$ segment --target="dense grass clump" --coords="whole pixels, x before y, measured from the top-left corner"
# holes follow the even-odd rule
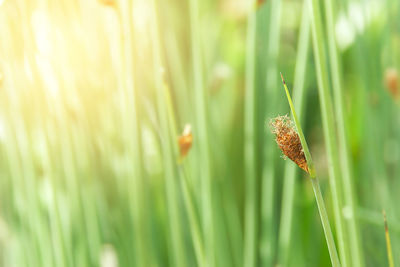
[[[142,267],[165,266],[245,266],[383,266],[400,264],[399,247],[400,130],[399,109],[400,33],[399,29],[400,3],[395,0],[343,1],[319,0],[265,1],[230,0],[207,1],[151,0],[0,0],[0,209],[0,266],[64,267],[75,266],[138,266]],[[288,104],[280,81],[279,72],[285,73]],[[272,132],[264,126],[272,118]],[[279,159],[282,153],[295,162]],[[382,210],[386,211],[387,219],[383,219]]]

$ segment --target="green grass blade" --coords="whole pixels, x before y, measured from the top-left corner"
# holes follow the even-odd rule
[[[153,0],[151,4],[155,20],[152,29],[154,75],[155,85],[157,93],[157,105],[161,134],[161,145],[163,153],[165,178],[166,193],[167,197],[168,221],[170,231],[169,234],[172,246],[171,252],[173,257],[172,264],[175,266],[182,267],[187,266],[185,254],[185,248],[183,244],[181,221],[178,203],[179,195],[176,186],[176,161],[174,158],[173,147],[175,138],[171,136],[168,112],[168,95],[163,82],[163,78],[160,42],[158,24],[158,15],[156,1]]]
[[[322,21],[320,11],[319,0],[309,0],[309,4],[311,20],[312,30],[313,46],[316,70],[320,103],[324,136],[327,151],[329,166],[329,175],[330,187],[332,194],[333,205],[335,218],[335,226],[337,234],[338,246],[341,262],[345,266],[349,266],[349,245],[347,239],[346,230],[342,213],[343,205],[343,197],[341,181],[340,177],[341,173],[337,149],[337,144],[332,105],[329,89],[329,84],[327,68],[327,62],[324,50],[324,37],[322,27]]]
[[[255,115],[256,100],[255,89],[255,51],[256,29],[256,14],[253,10],[248,16],[247,27],[246,71],[245,84],[245,112],[244,123],[245,139],[244,143],[245,163],[245,208],[244,239],[244,250],[243,267],[252,267],[256,266],[257,259],[256,256],[256,235],[257,227],[256,214],[257,210],[256,195],[256,177],[255,154],[256,150],[255,145],[255,134],[256,130]]]
[[[123,41],[121,44],[121,50],[119,56],[121,57],[122,71],[119,83],[120,83],[122,110],[121,118],[123,137],[125,143],[129,154],[132,158],[132,163],[126,167],[132,172],[128,177],[127,181],[127,185],[133,192],[129,193],[128,197],[131,214],[131,219],[133,224],[135,236],[133,240],[135,249],[134,257],[136,265],[145,265],[149,264],[149,258],[147,254],[145,232],[145,226],[143,212],[143,191],[142,180],[143,172],[141,159],[140,126],[138,113],[137,98],[134,75],[134,52],[133,54],[134,42],[133,38],[134,30],[132,14],[133,3],[127,0],[120,3],[121,25],[121,38]]]
[[[206,262],[204,252],[204,243],[202,239],[202,234],[198,217],[197,216],[196,208],[192,188],[190,187],[188,171],[186,170],[188,166],[187,165],[185,159],[180,158],[179,161],[182,161],[178,167],[178,171],[180,183],[182,190],[186,212],[188,216],[189,222],[189,226],[192,238],[193,245],[195,252],[196,259],[198,266],[205,266]],[[168,110],[169,125],[170,131],[172,137],[178,137],[178,133],[176,129],[176,121],[173,108],[171,96],[168,85],[164,84],[164,89],[166,98],[166,102]],[[174,154],[174,158],[177,159],[180,157],[177,144],[172,144]]]
[[[383,210],[384,223],[385,231],[385,236],[386,242],[387,252],[389,267],[394,267],[394,263],[392,249],[389,232],[386,216],[386,212]]]
[[[311,178],[315,178],[316,176],[315,169],[309,149],[306,141],[301,127],[300,122],[295,111],[293,103],[288,89],[285,81],[282,74],[281,75],[281,76],[284,87],[289,104],[295,124],[304,152],[306,159],[308,167],[309,174]]]
[[[261,222],[262,228],[260,242],[260,252],[261,264],[269,266],[275,262],[277,242],[276,205],[276,200],[277,194],[275,185],[277,184],[276,178],[277,168],[274,160],[277,150],[273,149],[274,143],[272,139],[267,139],[263,145],[263,155],[262,173],[261,210]],[[281,24],[282,0],[270,0],[268,23],[267,48],[267,53],[265,59],[266,70],[265,75],[266,79],[265,84],[265,95],[264,102],[266,105],[265,111],[267,116],[273,112],[275,112],[278,105],[276,90],[279,80],[277,77],[281,35]],[[260,12],[260,18],[262,13]]]
[[[208,266],[214,266],[216,262],[216,255],[215,237],[213,209],[212,186],[212,177],[211,156],[209,138],[209,125],[207,103],[207,91],[204,82],[203,67],[202,63],[201,34],[199,23],[199,0],[190,0],[189,2],[191,46],[193,74],[194,82],[195,107],[196,125],[195,129],[198,135],[197,141],[199,148],[199,163],[201,166],[200,173],[201,179],[202,195],[201,193],[202,203],[201,209],[202,217],[202,224],[204,237],[205,251]]]
[[[285,174],[283,184],[281,213],[278,243],[278,263],[283,266],[287,266],[290,255],[291,244],[292,240],[292,229],[293,215],[295,188],[295,179],[298,168],[292,162],[287,162],[285,166]],[[310,42],[310,22],[308,14],[308,8],[305,0],[303,3],[302,21],[301,21],[295,70],[294,87],[294,93],[293,98],[296,99],[295,105],[301,122],[302,112],[306,102],[305,93],[306,90],[305,83],[307,64],[307,59]]]
[[[313,187],[313,189],[318,207],[324,231],[331,260],[332,264],[333,267],[339,267],[341,266],[337,252],[331,228],[330,229],[329,219],[326,210],[324,202],[320,188],[318,178],[315,177],[310,179]]]
[[[308,166],[310,180],[311,180],[314,192],[320,215],[321,220],[323,227],[328,248],[332,264],[335,267],[341,266],[337,252],[333,236],[325,206],[324,202],[320,188],[318,179],[316,176],[315,170],[309,150],[299,121],[297,117],[291,97],[285,81],[282,74],[281,75],[282,80],[285,90],[286,94],[292,113],[295,123],[301,142],[307,162]]]
[[[334,98],[335,102],[335,109],[337,124],[339,145],[340,161],[342,169],[343,192],[346,206],[350,209],[351,215],[348,219],[348,230],[352,263],[353,267],[363,266],[363,259],[355,213],[357,213],[356,209],[354,193],[352,182],[351,161],[349,156],[348,143],[346,133],[345,111],[343,103],[343,91],[341,77],[341,71],[334,33],[335,33],[333,14],[333,5],[331,0],[325,0],[325,12],[328,41],[329,55],[333,85]]]

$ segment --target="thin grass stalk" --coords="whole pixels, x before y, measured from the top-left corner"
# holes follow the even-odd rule
[[[72,149],[71,138],[69,131],[63,130],[59,136],[62,140],[60,148],[61,159],[63,163],[63,176],[66,180],[66,191],[70,194],[71,202],[71,206],[75,208],[79,218],[78,223],[79,227],[77,232],[81,235],[87,236],[85,214],[84,208],[82,202],[83,197],[80,188],[80,182],[77,176],[76,166],[74,166]],[[84,264],[90,264],[89,259],[89,252],[86,247],[84,250]],[[55,123],[51,126],[57,127],[62,129],[62,125]],[[51,127],[48,127],[47,134],[55,134],[52,132],[50,132]],[[74,255],[76,259],[79,255]]]
[[[343,103],[343,91],[340,65],[339,60],[334,33],[335,33],[333,13],[333,6],[331,0],[325,0],[325,6],[326,28],[329,53],[329,60],[331,68],[331,72],[335,105],[334,104],[337,123],[337,128],[339,144],[339,149],[340,161],[342,168],[342,178],[344,198],[346,206],[350,209],[351,215],[348,219],[348,230],[352,263],[353,267],[363,266],[363,258],[356,218],[355,214],[357,213],[356,209],[354,192],[352,182],[351,160],[349,154],[345,117],[344,114],[345,111]]]
[[[198,266],[206,266],[205,262],[204,247],[201,232],[199,221],[196,212],[193,198],[192,189],[191,191],[187,180],[188,178],[187,171],[184,170],[185,166],[180,166],[179,171],[179,177],[182,190],[185,202],[186,211],[189,218],[190,228],[196,259]]]
[[[289,104],[295,124],[301,143],[303,149],[307,164],[309,176],[312,183],[313,189],[318,207],[323,228],[332,264],[332,266],[337,267],[341,266],[337,252],[334,240],[324,202],[320,188],[318,179],[316,176],[315,168],[313,163],[312,158],[299,121],[287,86],[281,73],[281,75],[284,87]]]
[[[18,114],[14,127],[16,139],[15,148],[19,154],[19,159],[21,163],[22,171],[23,183],[26,189],[28,212],[26,212],[32,216],[30,222],[26,222],[30,227],[32,232],[31,234],[35,241],[34,246],[38,246],[33,249],[36,253],[37,260],[36,264],[44,264],[46,258],[42,254],[44,251],[41,246],[45,239],[46,232],[50,234],[52,241],[52,248],[55,255],[54,257],[60,266],[65,266],[66,256],[64,244],[61,231],[60,222],[57,218],[58,211],[56,206],[51,207],[49,213],[51,220],[50,226],[54,226],[54,228],[49,232],[42,228],[44,223],[40,211],[40,207],[38,191],[38,186],[33,164],[34,161],[32,157],[32,143],[29,139],[27,123],[26,119]],[[22,105],[26,105],[27,101],[27,96],[22,93],[19,97],[20,102],[17,109],[21,110]],[[53,205],[57,205],[57,201],[54,201]],[[56,215],[54,217],[53,211]]]
[[[377,227],[381,227],[382,221],[382,215],[380,212],[372,210],[367,209],[362,207],[358,207],[357,209],[358,213],[357,214],[357,218],[364,223],[367,224],[373,225]],[[394,219],[389,217],[390,219],[387,221],[389,222],[391,226],[391,230],[397,232],[395,233],[400,234],[400,225],[397,220]]]
[[[30,265],[33,263],[45,265],[48,261],[48,251],[41,244],[45,243],[49,240],[47,228],[44,224],[38,211],[39,203],[37,192],[37,188],[36,177],[33,172],[32,159],[25,159],[30,154],[19,148],[20,142],[13,137],[14,143],[7,142],[6,149],[12,149],[16,157],[11,163],[10,169],[13,183],[16,181],[20,184],[14,188],[15,192],[23,192],[24,200],[28,207],[27,214],[31,221],[28,225],[33,226],[26,230],[32,238],[34,238],[32,246],[37,246],[39,247],[30,248],[30,252],[25,254],[34,256],[28,261]],[[18,125],[21,125],[24,129],[26,126],[21,115],[21,109],[27,102],[27,96],[23,93],[21,83],[20,69],[16,70],[11,68],[9,73],[10,86],[9,90],[19,91],[18,101],[12,93],[7,96],[7,102],[6,109],[10,112],[9,117],[11,129],[16,131],[10,136],[24,135],[27,137],[26,131],[20,132],[14,129],[20,129]],[[32,9],[29,9],[26,1],[20,1],[15,4],[16,10],[19,14],[19,25],[30,25],[30,20]],[[2,45],[2,53],[1,57],[4,63],[10,63],[15,61],[15,57],[18,49],[12,50],[18,44],[14,42],[12,49],[6,49],[11,46]],[[15,35],[21,38],[18,34],[22,35],[23,40],[33,40],[31,27],[21,27],[21,32]],[[33,56],[30,50],[25,50],[25,57],[32,63]],[[14,32],[12,23],[4,27],[10,28],[11,33]],[[3,36],[13,35],[3,31]],[[12,22],[11,16],[8,21]],[[22,42],[20,38],[17,42]],[[20,175],[15,176],[16,172]],[[16,77],[14,73],[18,73]],[[36,229],[32,229],[35,225]],[[8,150],[7,154],[11,153]]]
[[[261,210],[262,216],[262,238],[260,243],[261,249],[261,259],[263,264],[268,266],[273,264],[276,252],[276,225],[274,221],[276,214],[275,216],[276,193],[274,189],[276,174],[275,165],[273,160],[277,150],[271,149],[273,141],[269,139],[264,144],[263,152],[265,162],[271,163],[273,164],[263,164],[262,177],[262,206]],[[279,46],[281,27],[281,0],[272,0],[271,3],[269,20],[267,56],[266,60],[267,64],[266,68],[266,95],[265,102],[268,106],[267,114],[275,110],[277,105],[276,96],[276,89],[278,85],[278,66]]]
[[[254,10],[248,15],[247,30],[246,59],[245,90],[245,97],[244,132],[244,144],[245,192],[245,197],[244,248],[243,267],[251,267],[256,266],[257,260],[256,246],[257,240],[256,236],[257,230],[257,226],[256,215],[257,211],[256,188],[256,167],[255,163],[256,159],[255,135],[256,131],[256,118],[255,120],[256,108],[255,81],[255,60],[256,24],[256,14]]]
[[[313,189],[318,207],[322,224],[323,226],[325,236],[331,260],[332,266],[335,267],[339,267],[341,266],[338,255],[336,249],[333,236],[332,231],[330,227],[329,220],[324,202],[320,188],[319,181],[317,177],[310,179],[313,187]]]
[[[186,170],[187,166],[184,160],[178,167],[178,171],[180,183],[184,199],[184,203],[187,214],[189,218],[189,226],[191,234],[193,244],[195,252],[196,259],[198,266],[205,266],[204,243],[203,243],[201,230],[196,210],[195,203],[193,195],[193,191],[189,184],[189,178],[188,173]],[[176,121],[173,108],[171,96],[168,85],[164,84],[163,86],[165,93],[168,112],[168,120],[170,127],[170,133],[172,137],[177,137],[178,133],[176,127]],[[177,145],[173,145],[174,159],[179,159],[178,147]]]
[[[189,226],[197,263],[198,266],[205,266],[204,242],[202,238],[202,233],[196,209],[195,201],[192,188],[190,186],[187,161],[183,161],[178,167],[179,180],[183,195],[185,208],[189,221]],[[167,56],[170,60],[172,71],[171,71],[173,79],[174,87],[178,89],[180,103],[183,107],[185,117],[190,116],[189,107],[189,102],[184,100],[188,98],[186,82],[184,78],[184,73],[182,57],[179,52],[177,40],[173,34],[170,33],[165,35],[168,52]],[[166,96],[171,136],[174,137],[178,136],[176,118],[172,102],[169,85],[164,84],[164,88]],[[175,160],[179,158],[178,147],[177,145],[173,145],[174,155]]]
[[[88,231],[87,219],[87,215],[83,201],[84,195],[82,191],[81,182],[78,176],[76,161],[74,159],[72,136],[72,131],[63,129],[65,130],[59,135],[62,140],[60,148],[61,152],[61,159],[63,163],[63,177],[67,180],[66,186],[71,198],[72,205],[76,210],[77,214],[79,218],[78,223],[78,233],[81,235],[87,236]],[[83,260],[85,264],[90,264],[90,260],[92,257],[90,249],[85,245],[83,255]],[[51,126],[62,128],[66,126],[64,126],[58,122],[56,122]],[[77,261],[81,260],[78,255],[75,255]],[[84,241],[84,245],[87,244],[85,239]],[[55,134],[50,132],[50,127],[48,133]]]
[[[292,227],[294,202],[295,188],[295,182],[297,166],[291,162],[287,162],[285,168],[285,174],[283,184],[282,203],[278,242],[278,263],[283,266],[287,266],[290,254],[290,249],[292,237]],[[302,120],[302,111],[306,101],[305,96],[305,83],[307,64],[307,59],[310,41],[310,22],[308,12],[308,8],[306,0],[303,3],[302,16],[296,61],[294,82],[293,97],[296,101],[294,104],[295,108],[298,112],[300,123]]]
[[[50,181],[52,185],[52,190],[54,191],[57,185],[56,181],[60,182],[60,176],[55,166],[57,165],[55,161],[54,152],[51,147],[50,140],[50,136],[55,135],[54,130],[57,127],[50,128],[49,123],[44,120],[42,122],[43,131],[42,136],[45,148],[42,155],[42,159],[44,170],[48,173]],[[75,264],[74,260],[76,256],[73,254],[72,241],[72,230],[70,226],[67,230],[61,222],[62,218],[58,208],[54,209],[55,216],[50,216],[50,221],[56,220],[57,226],[57,230],[61,232],[59,239],[63,238],[62,242],[65,242],[65,247],[67,255],[67,260],[66,262],[67,266],[71,264]],[[57,205],[59,207],[60,203],[57,199],[58,196],[54,194],[53,197],[54,201],[53,206]],[[73,208],[75,202],[71,201],[68,205]],[[73,195],[68,191],[69,187],[65,187],[67,194],[71,194],[73,198]]]
[[[67,250],[67,244],[65,244],[65,238],[64,236],[66,231],[63,227],[61,222],[61,218],[59,208],[59,202],[58,197],[56,193],[57,182],[57,178],[58,178],[53,169],[54,164],[52,164],[50,155],[49,151],[48,136],[43,132],[45,136],[43,139],[46,147],[42,155],[43,165],[45,170],[49,176],[51,187],[51,193],[52,203],[50,203],[51,207],[49,211],[49,219],[52,230],[51,231],[51,236],[55,238],[54,243],[58,244],[53,247],[62,247],[62,251],[57,253],[59,258],[57,265],[63,266],[67,266],[72,263],[72,258],[69,258],[69,254]],[[44,124],[43,128],[47,130]]]
[[[187,170],[189,167],[186,159],[178,167],[179,180],[183,195],[185,208],[189,221],[189,226],[197,263],[198,266],[205,266],[206,262],[204,248],[204,242],[202,234],[201,227],[196,208],[195,197],[189,180],[190,176]],[[183,60],[179,50],[178,44],[175,35],[170,32],[165,35],[166,47],[168,51],[166,55],[170,62],[173,87],[178,89],[178,100],[183,112],[181,119],[188,119],[192,116],[190,110],[190,101],[185,101],[188,99],[187,82],[184,77],[185,73],[183,65]],[[169,87],[165,84],[164,87],[168,99],[167,104],[169,112],[169,119],[171,132],[171,136],[174,137],[178,136],[176,121]],[[174,147],[174,158],[177,159],[179,157],[176,144]]]
[[[134,240],[135,254],[135,262],[137,266],[147,266],[149,263],[148,251],[146,242],[144,221],[143,214],[143,184],[141,180],[143,174],[141,158],[140,141],[140,122],[138,114],[137,99],[134,76],[134,56],[133,51],[134,47],[133,32],[134,27],[132,14],[133,10],[133,1],[125,0],[120,2],[119,16],[120,14],[122,40],[120,50],[121,67],[122,71],[119,81],[119,85],[121,92],[121,119],[124,142],[127,147],[127,151],[132,159],[127,168],[131,173],[128,177],[128,188],[133,191],[128,193],[129,205],[131,212],[131,219],[134,227],[133,231],[135,234]]]
[[[190,223],[189,226],[195,253],[195,255],[198,266],[205,266],[204,242],[202,239],[202,233],[197,214],[194,196],[189,180],[190,177],[187,170],[188,166],[186,161],[184,161],[179,164],[178,168],[179,180],[183,195],[186,212]],[[189,111],[190,101],[184,101],[188,99],[187,86],[184,73],[183,60],[181,56],[176,38],[176,32],[170,32],[165,35],[166,45],[168,51],[166,56],[171,65],[172,82],[175,83],[173,87],[178,89],[179,103],[183,106],[182,110],[184,111],[184,118],[191,116]],[[168,112],[171,137],[178,137],[176,118],[171,97],[170,89],[168,85],[164,83],[164,88],[166,96],[166,101]],[[177,145],[173,145],[174,156],[175,160],[179,158],[178,147]]]
[[[218,188],[220,193],[216,197],[216,209],[221,210],[221,213],[219,214],[216,226],[219,232],[218,245],[223,247],[225,249],[221,249],[220,255],[223,257],[218,257],[219,260],[218,265],[221,266],[242,266],[243,262],[243,256],[242,258],[243,251],[241,250],[243,243],[242,241],[240,219],[238,212],[235,208],[234,201],[229,192],[225,192],[230,188],[224,188],[226,182],[221,182]],[[225,190],[220,190],[223,188]],[[231,201],[231,203],[227,202]]]
[[[173,266],[183,267],[187,266],[185,256],[185,247],[183,246],[182,231],[178,202],[178,192],[176,189],[176,172],[175,167],[176,163],[173,156],[173,142],[174,138],[170,135],[168,109],[168,98],[163,81],[163,74],[161,53],[158,23],[158,12],[155,0],[151,1],[151,5],[154,16],[154,23],[152,23],[151,33],[153,48],[152,46],[153,54],[154,78],[157,95],[157,106],[159,118],[161,137],[160,136],[163,157],[165,176],[166,191],[167,197],[167,205],[169,216],[168,216],[172,248],[171,252],[173,260],[172,259]]]
[[[365,35],[358,36],[357,61],[359,69],[362,74],[360,81],[363,85],[362,95],[357,97],[363,99],[374,96],[378,101],[362,101],[364,116],[366,133],[364,141],[369,146],[365,146],[366,161],[364,166],[369,170],[366,172],[371,184],[372,188],[378,197],[370,199],[370,203],[374,205],[378,202],[390,213],[393,218],[397,217],[391,196],[390,189],[390,174],[387,163],[384,159],[385,158],[384,151],[387,149],[382,149],[382,144],[385,144],[389,135],[388,131],[393,123],[398,117],[392,117],[387,108],[392,105],[392,101],[387,102],[387,98],[383,97],[382,82],[382,72],[376,69],[376,62],[381,59],[377,52],[382,49],[382,45],[387,39],[381,39],[378,46]],[[364,184],[364,176],[361,184]],[[370,166],[375,166],[370,170]],[[379,176],[379,180],[374,178]],[[367,53],[368,58],[364,57]],[[376,46],[380,49],[375,49]]]
[[[89,249],[90,259],[91,264],[98,264],[99,257],[100,239],[100,232],[98,222],[98,216],[95,204],[93,200],[95,197],[92,188],[89,188],[82,191],[82,205],[85,212],[85,219],[87,239],[87,245]],[[81,164],[85,166],[89,166],[88,162],[87,153],[88,148],[84,140],[85,130],[81,131],[81,127],[77,128],[72,127],[71,134],[72,148],[74,161],[74,165],[78,166]],[[82,172],[82,176],[87,177],[94,177],[94,175],[86,172]],[[87,178],[87,185],[88,187],[92,186]],[[75,171],[79,171],[78,167]]]
[[[185,78],[187,75],[187,71],[185,71],[184,61],[178,44],[177,37],[177,33],[172,31],[165,34],[165,38],[167,58],[171,68],[171,84],[177,93],[180,109],[178,112],[182,117],[180,118],[189,120],[193,117],[190,106],[191,106],[191,102],[187,100],[189,100],[187,81]]]
[[[338,157],[336,135],[334,125],[334,121],[332,105],[329,89],[329,83],[327,75],[327,63],[324,52],[324,38],[322,28],[322,21],[320,11],[319,0],[308,0],[311,19],[313,44],[319,94],[321,112],[322,116],[323,130],[327,151],[329,166],[329,175],[330,187],[332,194],[333,205],[336,229],[341,262],[343,266],[349,266],[349,249],[344,224],[344,219],[342,214],[343,206],[342,202],[343,197],[341,183],[339,162]]]
[[[243,260],[243,249],[242,251],[243,243],[243,229],[241,223],[241,219],[238,208],[236,204],[233,192],[233,187],[232,185],[227,189],[231,192],[225,194],[224,205],[228,207],[224,209],[225,211],[225,215],[224,226],[228,228],[227,234],[230,242],[230,246],[232,255],[230,257],[232,258],[233,266],[242,266]]]
[[[199,163],[202,167],[200,170],[202,193],[202,203],[201,207],[202,223],[204,238],[205,250],[207,261],[207,265],[211,267],[215,265],[216,261],[215,247],[215,234],[213,218],[212,180],[211,170],[211,158],[208,128],[208,123],[207,100],[206,89],[204,85],[204,79],[202,62],[201,41],[199,19],[199,0],[189,0],[190,18],[191,45],[193,76],[194,80],[195,108],[195,113],[197,125],[199,152]]]
[[[394,263],[392,249],[390,238],[390,237],[387,220],[386,217],[386,213],[384,210],[382,211],[384,219],[385,235],[386,244],[389,267],[394,267]]]
[[[17,240],[20,242],[27,242],[31,248],[29,252],[24,251],[23,257],[31,264],[44,264],[46,256],[46,251],[39,245],[45,241],[45,237],[48,232],[43,227],[41,220],[40,215],[37,211],[38,204],[36,182],[36,177],[32,176],[32,166],[25,166],[32,163],[32,159],[26,160],[29,155],[25,153],[26,145],[26,140],[23,140],[26,131],[21,132],[24,128],[23,116],[21,116],[20,111],[25,102],[20,99],[24,96],[13,97],[11,92],[6,92],[7,101],[6,108],[8,120],[5,130],[8,139],[4,146],[5,157],[8,160],[13,197],[14,206],[19,220],[21,220],[20,231],[25,233],[24,240]],[[20,90],[17,77],[9,75],[11,90]],[[23,203],[24,208],[19,207],[18,203]]]
[[[19,196],[19,201],[27,205],[26,210],[20,210],[25,214],[18,214],[20,219],[24,220],[28,219],[32,223],[30,224],[26,223],[21,225],[21,232],[24,233],[24,244],[26,242],[29,247],[33,247],[33,249],[28,249],[24,251],[23,256],[29,264],[38,265],[42,263],[42,256],[38,246],[40,242],[37,229],[33,230],[33,225],[38,225],[38,223],[32,199],[32,188],[28,186],[28,182],[26,180],[28,175],[25,174],[26,169],[25,169],[20,155],[21,151],[18,147],[18,140],[13,136],[17,136],[16,132],[10,130],[9,135],[9,141],[6,146],[6,155],[10,162],[10,170],[11,178],[15,184],[20,186],[14,191],[15,197]],[[15,122],[10,124],[10,129],[15,129]]]

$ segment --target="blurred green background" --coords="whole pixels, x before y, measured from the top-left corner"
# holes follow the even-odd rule
[[[279,72],[283,74],[290,90],[315,162],[342,266],[389,266],[382,211],[386,210],[395,265],[400,263],[400,177],[400,119],[399,96],[400,42],[400,2],[396,0],[302,0],[269,0],[261,1],[239,0],[63,0],[0,0],[0,266],[97,266],[106,267],[129,266],[212,266],[331,266],[329,255],[310,181],[305,172],[289,160],[284,160],[268,127],[270,118],[290,113]],[[186,125],[191,125],[191,132],[182,133]],[[185,156],[180,150],[185,147],[189,149]]]

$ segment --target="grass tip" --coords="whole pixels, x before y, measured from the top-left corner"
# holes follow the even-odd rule
[[[283,76],[281,72],[280,73],[280,74],[283,84],[286,85],[286,83]]]

